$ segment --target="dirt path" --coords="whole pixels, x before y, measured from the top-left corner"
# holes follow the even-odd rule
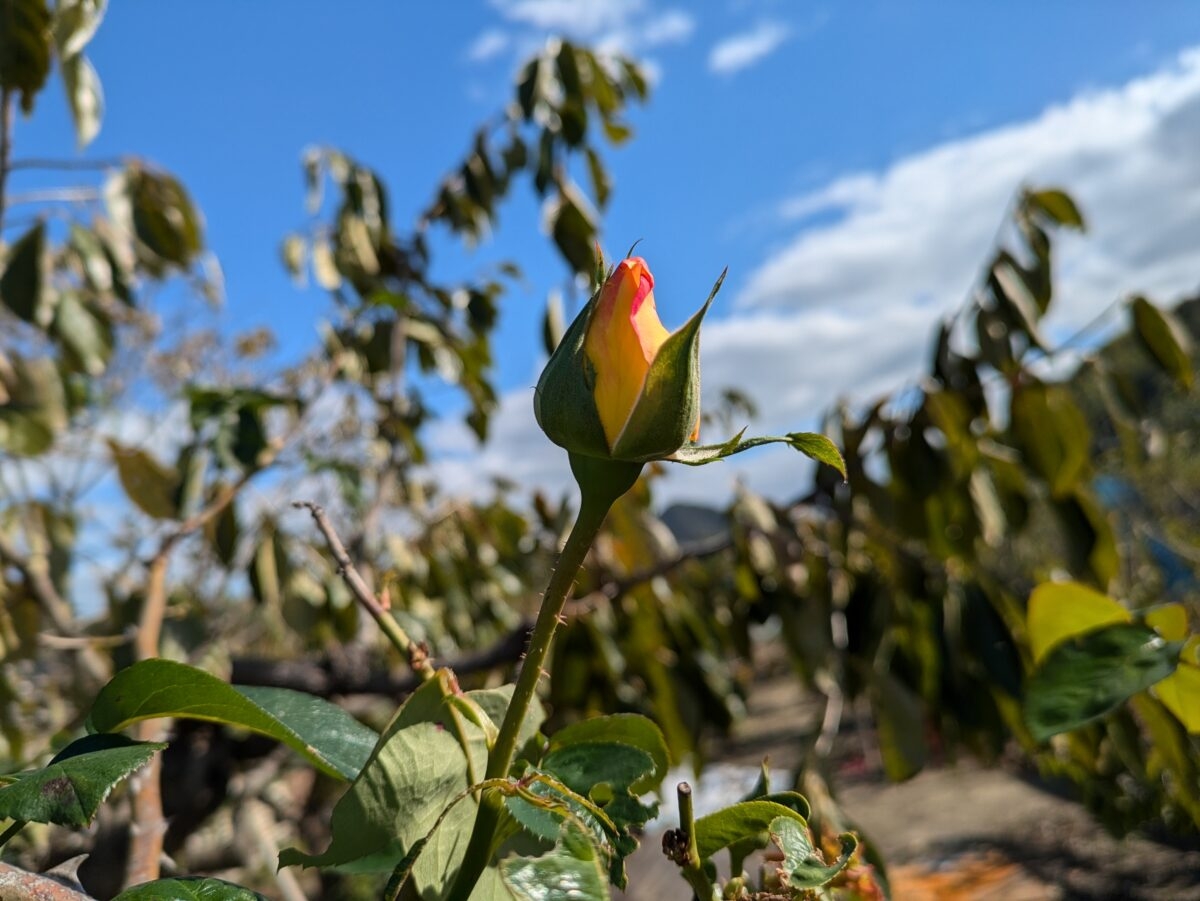
[[[1135,836],[1118,841],[1105,832],[1080,805],[1042,790],[1011,773],[966,763],[952,768],[929,769],[903,784],[888,784],[875,773],[862,773],[835,789],[846,812],[877,845],[889,861],[895,901],[1200,901],[1200,850],[1181,850]],[[785,673],[764,680],[752,691],[749,714],[731,739],[713,752],[716,760],[694,784],[698,815],[734,801],[752,786],[759,762],[766,753],[782,778],[798,766],[806,735],[816,728],[820,710]],[[649,833],[630,862],[633,901],[670,901],[687,898],[687,889],[659,850],[661,831],[676,822],[670,798],[664,802],[660,830]],[[670,786],[691,774],[681,771],[665,784]]]

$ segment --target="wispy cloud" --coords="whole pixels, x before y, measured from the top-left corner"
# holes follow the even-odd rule
[[[701,347],[705,387],[743,386],[757,402],[761,415],[755,429],[771,433],[808,426],[839,396],[862,402],[906,382],[922,370],[936,318],[959,306],[992,245],[997,225],[1020,184],[1059,185],[1074,193],[1090,223],[1087,235],[1062,234],[1056,242],[1056,300],[1046,327],[1049,335],[1071,332],[1117,298],[1136,290],[1165,303],[1200,288],[1200,154],[1200,47],[1156,72],[1113,89],[1084,93],[1033,118],[932,147],[877,171],[852,173],[777,205],[778,225],[793,235],[746,277],[729,316],[708,319]],[[530,391],[507,395],[499,415],[495,441],[468,465],[456,463],[459,487],[480,486],[483,472],[508,473],[523,481],[560,490],[566,483],[565,456],[541,437],[532,416]],[[736,458],[716,470],[672,467],[663,492],[668,497],[711,498],[738,478],[779,498],[794,496],[804,465],[785,449]]]
[[[479,34],[466,51],[467,58],[473,62],[483,62],[491,59],[505,52],[510,47],[511,39],[507,33],[499,29],[488,29]]]
[[[730,36],[714,45],[709,54],[708,65],[710,70],[718,74],[729,75],[756,64],[779,48],[790,37],[790,29],[786,25],[776,22],[762,22],[749,31]]]
[[[491,0],[491,4],[508,24],[508,30],[491,29],[478,37],[466,55],[474,61],[485,61],[509,50],[521,54],[553,35],[562,35],[591,44],[603,51],[642,54],[659,47],[687,42],[694,33],[696,23],[692,14],[681,8],[661,9],[646,0],[608,0],[601,2],[586,0]]]

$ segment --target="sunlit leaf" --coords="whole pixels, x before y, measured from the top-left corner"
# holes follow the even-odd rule
[[[858,840],[854,835],[847,833],[840,836],[841,854],[832,864],[826,864],[814,846],[807,827],[793,818],[781,817],[772,822],[770,826],[771,838],[785,855],[779,870],[783,882],[792,889],[811,889],[825,885],[845,869],[858,846]]]
[[[166,717],[210,721],[234,726],[274,738],[295,750],[327,774],[346,780],[356,778],[379,736],[335,705],[313,696],[283,688],[232,686],[204,671],[166,659],[150,659],[135,664],[121,671],[99,692],[88,718],[88,728],[95,732],[116,732],[142,720]]]
[[[1161,681],[1175,671],[1182,643],[1166,642],[1152,630],[1134,624],[1117,624],[1078,636],[1056,646],[1044,659],[1027,684],[1024,706],[1026,721],[1035,740],[1043,741],[1054,735],[1072,730],[1106,715],[1131,696]]]
[[[1131,614],[1118,602],[1082,584],[1073,582],[1042,583],[1034,589],[1029,599],[1027,611],[1027,627],[1031,651],[1035,664],[1040,663],[1051,649],[1066,640],[1104,626],[1132,621]]]
[[[91,735],[76,740],[61,751],[42,769],[15,775],[15,781],[0,787],[0,818],[80,827],[88,825],[113,788],[150,760],[154,754],[167,746],[161,743],[135,741],[119,735]]]

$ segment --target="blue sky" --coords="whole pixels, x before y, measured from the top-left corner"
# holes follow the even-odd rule
[[[616,191],[604,228],[608,252],[620,252],[636,238],[656,275],[658,306],[668,328],[682,323],[726,264],[731,276],[706,329],[703,360],[708,389],[740,382],[761,405],[763,431],[811,426],[822,408],[842,393],[862,398],[915,374],[937,314],[958,304],[987,250],[1007,199],[1023,180],[1054,181],[1076,192],[1094,227],[1088,238],[1064,240],[1063,301],[1052,327],[1064,332],[1134,286],[1167,301],[1200,282],[1193,256],[1200,224],[1200,57],[1200,5],[1188,3],[813,3],[743,0],[688,4],[648,0],[498,0],[444,3],[115,3],[88,51],[104,84],[108,111],[88,156],[145,155],[178,174],[206,213],[208,242],[223,264],[228,302],[220,317],[230,331],[268,323],[282,336],[281,360],[297,359],[311,345],[327,300],[319,290],[297,291],[278,264],[278,240],[305,222],[299,155],[311,143],[338,146],[383,172],[401,225],[426,203],[442,173],[467,149],[472,128],[507,100],[519,57],[557,31],[646,59],[656,83],[650,104],[632,116],[636,138],[608,156]],[[502,257],[518,260],[528,279],[506,297],[497,343],[503,403],[494,444],[479,455],[451,416],[434,429],[449,484],[471,490],[489,469],[549,482],[565,478],[558,456],[533,429],[528,395],[538,367],[538,324],[547,291],[563,285],[564,269],[540,232],[537,206],[521,195],[503,211],[497,235],[473,253],[447,249],[447,273],[469,274]],[[54,85],[16,132],[16,156],[71,155],[74,141],[60,91]],[[723,485],[738,477],[783,497],[801,469],[788,454],[765,452],[723,468]],[[677,496],[708,493],[692,474],[673,481]]]

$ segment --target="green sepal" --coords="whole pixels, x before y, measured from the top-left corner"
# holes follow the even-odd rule
[[[743,440],[744,429],[727,442],[711,445],[689,444],[682,447],[667,458],[672,461],[697,466],[714,462],[755,447],[773,443],[784,443],[815,461],[832,466],[845,478],[846,466],[842,454],[830,439],[818,433],[796,432],[781,436],[763,436]]]
[[[594,399],[594,368],[583,347],[591,318],[598,304],[598,289],[572,323],[548,361],[535,389],[534,408],[536,421],[552,442],[574,453],[603,458],[609,457],[608,444]]]
[[[719,277],[703,306],[680,329],[669,336],[660,348],[649,368],[641,394],[612,449],[612,457],[623,460],[646,461],[667,457],[686,444],[695,429],[700,413],[699,337],[701,324],[725,277],[727,270]]]

